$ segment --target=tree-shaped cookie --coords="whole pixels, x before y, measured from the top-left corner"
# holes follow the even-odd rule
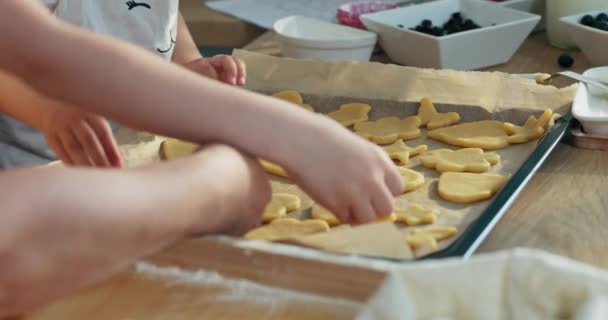
[[[262,168],[267,172],[274,175],[286,178],[288,178],[287,172],[280,166],[271,162],[265,160],[259,159],[259,162]]]
[[[523,126],[519,126],[509,123],[504,123],[504,128],[509,135],[509,142],[513,144],[526,143],[537,139],[543,136],[552,119],[553,111],[547,108],[537,120],[535,116],[530,116],[526,122]]]
[[[298,105],[302,105],[303,103],[303,99],[299,92],[292,90],[284,90],[286,91],[281,91],[274,94],[272,96],[279,99],[293,103]]]
[[[507,180],[507,178],[501,175],[482,173],[484,174],[457,172],[446,172],[441,175],[438,185],[438,191],[440,196],[445,200],[458,203],[471,203],[486,200],[492,197],[503,187]]]
[[[398,169],[404,181],[404,193],[410,192],[415,190],[421,187],[425,182],[424,176],[420,173],[413,170],[407,168],[399,167]]]
[[[369,120],[368,115],[371,110],[371,106],[367,104],[357,103],[350,103],[341,105],[337,111],[331,112],[326,115],[339,123],[345,127],[349,127],[357,123]]]
[[[311,217],[314,219],[326,221],[330,226],[336,226],[341,224],[340,220],[335,215],[325,208],[317,204],[314,204],[311,210]],[[394,212],[392,214],[384,218],[379,219],[378,222],[394,222],[397,220],[397,216]]]
[[[431,130],[446,127],[456,123],[460,121],[460,116],[457,112],[438,113],[432,101],[428,98],[422,98],[420,104],[418,115],[421,119],[423,128],[425,126]]]
[[[278,219],[273,221],[269,224],[250,231],[244,236],[245,239],[252,240],[258,240],[275,241],[287,239],[305,235],[329,231],[329,226],[326,221],[318,220],[308,220],[302,221],[290,218],[285,218],[283,219]]]
[[[396,222],[401,223],[407,224],[409,226],[414,226],[430,224],[434,224],[436,221],[439,214],[437,210],[428,209],[416,204],[411,204],[408,208],[404,209],[395,209],[396,218]]]
[[[467,148],[454,151],[449,149],[444,149],[434,150],[420,157],[421,163],[424,166],[431,169],[435,169],[440,172],[467,172],[480,173],[487,172],[491,167],[500,161],[500,157],[496,152],[486,153],[481,149],[477,148]]]
[[[458,231],[453,227],[438,226],[429,227],[415,230],[406,236],[406,242],[413,250],[417,251],[423,248],[425,248],[430,251],[434,251],[438,250],[438,242],[446,240],[456,235]]]
[[[427,145],[420,145],[412,148],[406,145],[404,141],[401,139],[390,145],[383,147],[384,151],[388,154],[391,159],[402,165],[410,163],[409,162],[410,157],[418,155],[426,152],[428,148]]]
[[[297,195],[286,193],[276,193],[272,195],[270,202],[266,206],[264,210],[263,217],[263,222],[269,222],[286,216],[287,213],[300,209],[301,205],[300,199]]]
[[[404,119],[400,119],[396,117],[389,117],[380,119],[376,121],[368,121],[357,123],[354,128],[355,132],[362,137],[378,144],[391,144],[400,139],[409,140],[417,138],[421,135],[420,126],[421,122],[420,118],[416,116],[412,116]]]
[[[166,160],[170,160],[182,158],[190,155],[194,153],[200,146],[196,144],[172,138],[169,138],[162,142],[160,149],[161,153],[161,157]]]
[[[308,104],[304,104],[302,96],[296,91],[292,90],[287,90],[279,92],[278,92],[272,95],[273,97],[289,102],[293,103],[302,107],[303,108],[312,112],[314,112],[314,107]]]
[[[467,148],[496,149],[504,148],[510,146],[509,137],[502,122],[493,120],[485,120],[481,121],[461,124],[429,131],[428,136],[432,139],[456,146]]]

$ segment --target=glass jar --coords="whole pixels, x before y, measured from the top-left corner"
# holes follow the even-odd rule
[[[604,9],[608,9],[608,0],[546,0],[546,15],[547,33],[550,44],[557,47],[565,49],[574,49],[576,46],[574,42],[569,35],[567,30],[560,20],[563,17],[589,11]]]

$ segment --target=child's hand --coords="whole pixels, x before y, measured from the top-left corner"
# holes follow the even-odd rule
[[[68,165],[102,167],[122,167],[122,162],[121,153],[115,140],[111,129],[107,121],[102,117],[70,108],[56,107],[45,116],[43,130],[47,142],[58,158]]]
[[[291,131],[301,137],[292,139],[296,143],[291,150],[299,150],[291,155],[281,164],[285,166],[291,178],[318,202],[337,215],[341,221],[356,223],[365,223],[372,222],[393,212],[395,196],[402,194],[404,186],[403,181],[396,167],[383,150],[377,146],[355,135],[329,120],[320,118],[316,122],[320,127],[307,129],[305,138],[298,129]]]
[[[237,58],[227,55],[218,55],[213,57],[196,59],[183,65],[188,69],[194,72],[212,79],[220,81],[230,85],[236,85],[241,86],[245,84],[246,80],[246,66],[244,62]]]

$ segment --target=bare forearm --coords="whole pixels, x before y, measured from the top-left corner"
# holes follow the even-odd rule
[[[252,154],[283,163],[281,156],[294,147],[275,133],[290,130],[305,132],[315,120],[322,121],[320,116],[295,108],[284,102],[235,88],[198,76],[179,67],[162,64],[158,58],[142,50],[124,43],[97,36],[54,21],[52,17],[37,13],[38,17],[24,17],[23,28],[0,28],[0,32],[10,38],[2,43],[13,43],[27,42],[26,49],[18,52],[26,59],[11,58],[11,54],[0,56],[0,67],[6,66],[22,77],[36,89],[55,99],[86,108],[91,112],[100,114],[132,127],[197,142],[206,141],[220,141],[237,147]],[[30,13],[22,7],[29,3],[15,0],[7,0],[0,5],[15,3],[13,15]],[[7,51],[16,50],[0,43],[0,49]],[[0,13],[6,15],[12,14],[3,9]],[[307,124],[306,128],[298,128],[295,124],[302,125]],[[73,47],[77,47],[78,55],[74,55]]]
[[[226,203],[231,203],[225,188],[237,189],[235,183],[244,183],[226,176],[230,174],[224,167],[226,150],[214,148],[188,159],[133,171],[109,171],[50,168],[20,171],[3,174],[0,178],[0,202],[4,208],[0,228],[0,317],[53,299],[103,279],[131,263],[136,259],[149,254],[196,230],[201,233],[218,231],[216,217],[226,213]],[[214,183],[215,179],[222,179],[222,184]]]
[[[17,78],[5,72],[0,71],[0,113],[5,114],[23,122],[37,129],[42,129],[44,121],[44,116],[48,111],[51,106],[51,101],[42,97]]]
[[[173,55],[172,62],[179,64],[185,64],[194,60],[202,57],[194,41],[187,25],[184,19],[182,14],[180,12],[178,19],[178,29],[175,49]]]

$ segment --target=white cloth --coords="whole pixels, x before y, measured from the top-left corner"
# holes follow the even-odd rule
[[[144,1],[108,0],[38,0],[52,11],[61,19],[67,22],[94,32],[132,43],[157,55],[170,62],[174,50],[177,30],[179,0],[148,0]],[[7,116],[0,115],[0,168],[37,165],[56,160],[55,156],[47,145],[41,132]]]
[[[361,320],[385,320],[400,319],[423,320],[535,320],[554,319],[599,320],[608,319],[608,273],[581,263],[539,251],[524,249],[518,249],[513,251],[476,257],[469,261],[463,261],[459,259],[423,262],[395,268],[386,278],[383,285],[356,319]]]

